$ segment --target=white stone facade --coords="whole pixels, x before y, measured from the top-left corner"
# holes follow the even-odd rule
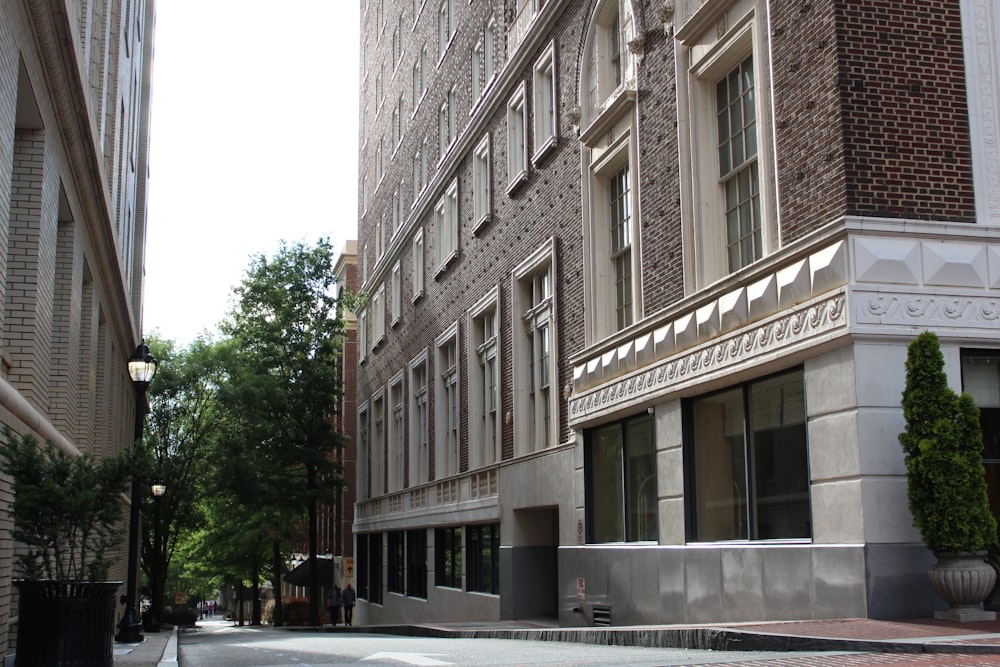
[[[111,454],[133,445],[135,394],[125,362],[141,339],[142,293],[146,215],[147,148],[154,0],[91,2],[84,0],[1,0],[0,5],[0,302],[0,424],[53,441],[64,450]],[[14,545],[10,537],[10,479],[0,483],[0,645],[12,654],[17,610],[11,582]],[[111,577],[126,579],[125,545]]]

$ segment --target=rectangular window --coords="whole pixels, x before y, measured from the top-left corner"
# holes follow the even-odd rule
[[[379,389],[372,401],[372,421],[369,464],[371,497],[377,497],[385,493],[384,483],[385,475],[385,449],[386,445],[385,434],[386,430],[385,411],[385,403],[383,390]]]
[[[427,599],[427,575],[428,571],[427,558],[427,532],[423,529],[406,531],[406,557],[407,561],[406,580],[406,594],[411,597]]]
[[[412,301],[415,301],[424,295],[424,253],[423,230],[420,228],[414,237],[412,244],[412,282],[413,286]]]
[[[390,413],[388,440],[389,461],[388,476],[389,481],[388,491],[392,492],[402,490],[404,486],[404,473],[405,469],[404,446],[405,422],[403,380],[401,372],[392,379],[389,389],[389,405]]]
[[[472,68],[472,92],[473,106],[475,106],[475,101],[481,97],[484,91],[485,53],[485,43],[481,41],[476,43],[473,49],[471,66]]]
[[[807,435],[803,372],[799,369],[749,383],[689,401],[685,415],[688,424],[685,459],[691,463],[689,472],[693,487],[691,511],[691,537],[695,541],[751,540],[809,538],[811,534]]]
[[[1000,516],[1000,350],[968,350],[962,349],[961,353],[963,389],[973,397],[980,413],[979,418],[983,436],[983,461],[986,475],[988,498],[994,516]]]
[[[554,445],[557,439],[556,394],[552,385],[556,374],[552,320],[554,313],[552,262],[553,249],[551,240],[514,271],[514,325],[515,383],[524,389],[516,394],[515,425],[515,438],[518,454],[528,454]]]
[[[359,599],[369,599],[368,575],[369,559],[368,552],[369,554],[368,534],[358,534],[357,539],[356,562],[357,566],[356,589],[356,594]]]
[[[359,574],[357,595],[372,603],[379,604],[383,603],[382,576],[383,554],[381,533],[360,534],[358,538],[359,552],[363,541],[365,542],[365,560],[359,559],[359,566],[364,568]]]
[[[387,590],[394,593],[405,594],[405,533],[401,531],[387,532]]]
[[[459,431],[461,412],[459,389],[459,368],[458,328],[456,323],[437,339],[437,352],[436,365],[438,370],[436,419],[437,429],[436,478],[442,478],[459,474]]]
[[[359,356],[362,362],[366,359],[368,350],[368,333],[367,310],[363,308],[358,315],[358,334]]]
[[[489,221],[491,210],[491,161],[490,136],[487,134],[474,149],[473,156],[473,197],[474,219],[473,225],[474,232]]]
[[[458,225],[459,221],[458,202],[458,181],[456,177],[452,182],[435,207],[434,211],[435,233],[434,245],[435,255],[435,273],[439,273],[458,255]]]
[[[401,129],[402,101],[402,96],[398,101],[396,106],[393,110],[391,121],[391,143],[390,147],[393,153],[394,153],[400,143],[402,134]]]
[[[483,75],[484,83],[484,89],[488,87],[492,81],[496,73],[496,24],[494,20],[490,20],[486,28],[484,36],[484,71]]]
[[[555,147],[557,140],[557,108],[555,66],[555,42],[552,42],[535,64],[533,70],[533,87],[534,101],[533,130],[534,152],[533,159],[536,164],[550,150]]]
[[[358,449],[357,453],[359,470],[357,476],[357,498],[362,500],[371,498],[371,487],[369,462],[370,452],[370,432],[369,415],[367,404],[363,404],[358,413]]]
[[[400,14],[398,24],[395,28],[392,37],[392,55],[394,68],[398,66],[402,56],[402,37],[401,33],[402,21],[402,14]]]
[[[447,99],[439,109],[439,156],[443,158],[450,144],[450,129],[449,125],[450,117],[449,101]]]
[[[477,468],[495,463],[498,457],[499,429],[499,391],[498,386],[499,364],[498,311],[498,289],[494,288],[470,312],[469,326],[470,338],[470,350],[475,351],[475,358],[469,361],[470,378],[469,385],[469,426],[470,430],[469,447],[470,467]]]
[[[611,262],[614,270],[615,292],[615,312],[617,329],[620,330],[632,324],[633,320],[632,277],[632,211],[629,168],[627,164],[611,177],[609,184],[609,214]]]
[[[587,477],[589,541],[595,543],[645,541],[657,541],[657,493],[654,418],[650,415],[643,415],[589,430],[585,433]]]
[[[372,315],[372,344],[373,348],[378,346],[385,339],[385,307],[384,303],[385,295],[385,289],[384,285],[380,285],[376,292],[372,295],[370,307]]]
[[[440,528],[435,530],[435,586],[462,589],[462,527],[452,527],[450,528]]]
[[[412,106],[414,113],[418,107],[426,90],[426,71],[425,73],[427,48],[424,46],[419,53],[414,62],[412,72]]]
[[[468,591],[474,591],[499,595],[499,566],[500,524],[490,524],[489,525],[471,526],[466,528],[467,538],[466,555],[467,571],[466,578]]]
[[[752,57],[747,57],[742,63],[716,84],[716,103],[720,181],[724,186],[727,251],[730,272],[735,271],[761,258],[763,253],[763,245],[760,206],[760,191],[757,159],[756,118],[754,95],[754,74]]]
[[[394,327],[401,321],[402,293],[401,270],[401,263],[398,259],[393,267],[391,277],[391,315],[390,326]]]
[[[426,352],[422,354],[410,363],[411,412],[410,433],[410,485],[414,486],[429,482],[429,422],[428,381],[426,357]]]
[[[525,94],[525,88],[523,82],[518,90],[508,103],[507,110],[508,167],[508,191],[512,192],[517,186],[527,179],[527,168],[528,162],[527,149]]]
[[[455,0],[444,0],[440,5],[438,17],[439,47],[439,57],[443,57],[455,32]]]

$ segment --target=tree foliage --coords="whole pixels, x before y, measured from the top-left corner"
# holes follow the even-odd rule
[[[907,474],[909,506],[916,526],[928,548],[936,552],[981,551],[996,540],[997,525],[989,507],[982,456],[983,444],[978,409],[969,393],[958,395],[948,387],[939,340],[933,332],[924,332],[909,344],[906,362],[906,382],[902,400],[906,430],[898,436],[904,452]]]
[[[15,570],[19,576],[34,580],[106,580],[113,559],[108,555],[120,546],[124,533],[122,496],[139,464],[138,457],[130,449],[117,455],[98,458],[89,453],[73,456],[48,441],[41,445],[32,435],[18,436],[5,427],[0,452],[4,471],[12,476],[14,496],[12,537],[27,548],[15,557]]]
[[[315,246],[282,243],[274,257],[255,256],[240,286],[235,291],[236,303],[222,329],[230,338],[225,364],[227,377],[222,400],[232,409],[240,411],[240,444],[245,478],[254,479],[252,491],[262,502],[257,511],[264,513],[264,526],[270,527],[272,541],[285,539],[288,525],[298,520],[307,526],[310,557],[314,559],[318,551],[316,523],[317,503],[333,503],[343,484],[341,469],[332,454],[344,444],[344,438],[333,426],[332,414],[340,392],[337,361],[341,349],[343,328],[339,317],[333,265],[334,255],[328,241],[322,238]],[[318,624],[318,581],[313,581],[311,623]],[[243,479],[233,479],[233,485],[238,488]]]

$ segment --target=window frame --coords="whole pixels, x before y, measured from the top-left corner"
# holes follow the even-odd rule
[[[557,146],[559,137],[558,124],[558,73],[556,55],[556,41],[552,40],[536,61],[532,70],[533,110],[532,118],[533,128],[533,149],[532,162],[535,166]]]
[[[514,422],[515,455],[522,456],[558,445],[561,419],[558,397],[558,340],[556,324],[558,320],[556,287],[557,281],[557,269],[554,238],[550,238],[512,271],[512,289],[513,301],[511,311],[513,342],[513,382],[524,389],[515,393]],[[539,296],[539,277],[547,273],[547,294]],[[538,356],[543,348],[547,350],[547,363],[542,364]],[[548,384],[543,386],[541,372],[545,371]],[[540,345],[546,341],[547,347]]]
[[[463,590],[463,530],[461,526],[435,528],[435,586]]]
[[[424,276],[425,272],[424,239],[424,231],[422,227],[415,232],[411,246],[412,270],[412,279],[413,289],[410,302],[414,303],[424,296],[425,292]]]
[[[529,163],[527,133],[527,109],[526,84],[522,81],[517,87],[507,103],[507,146],[508,150],[507,171],[508,182],[507,191],[508,195],[512,195],[521,185],[527,181],[529,173]]]
[[[465,547],[466,591],[498,596],[500,592],[500,523],[465,526],[465,531],[466,549]],[[488,556],[483,552],[489,552]]]
[[[502,365],[500,337],[500,286],[493,286],[469,311],[467,316],[468,354],[468,404],[467,408],[469,431],[469,469],[477,469],[499,462],[502,427],[500,416],[502,412]],[[487,337],[486,324],[491,322],[492,336]]]
[[[389,413],[387,439],[388,458],[387,465],[388,480],[387,489],[389,493],[401,491],[405,488],[405,473],[406,469],[405,454],[405,446],[406,426],[404,373],[401,369],[389,380],[388,405]]]
[[[749,56],[753,62],[754,118],[756,128],[757,170],[761,235],[760,259],[766,258],[779,247],[774,145],[768,138],[773,136],[770,93],[770,45],[764,18],[763,0],[751,0],[742,5],[743,15],[725,15],[720,3],[705,3],[678,32],[679,49],[687,65],[685,73],[678,77],[678,99],[685,101],[678,106],[681,204],[685,291],[692,292],[746,268],[730,271],[727,250],[725,191],[719,176],[720,168],[716,114],[716,84]]]
[[[488,132],[473,149],[473,234],[477,233],[490,222],[492,211],[492,161],[491,136]]]
[[[434,379],[435,383],[434,406],[435,440],[435,480],[457,476],[461,471],[461,449],[462,445],[461,418],[463,409],[461,391],[462,382],[461,373],[462,348],[459,337],[461,331],[457,320],[435,339]]]
[[[697,396],[683,399],[682,408],[685,477],[686,529],[688,543],[754,543],[769,542],[810,543],[813,535],[811,479],[809,469],[809,413],[806,401],[805,374],[802,365],[764,376],[754,378]],[[758,493],[757,476],[767,473],[761,462],[766,452],[757,449],[759,436],[767,431],[760,427],[766,415],[753,413],[752,404],[753,392],[761,388],[765,389],[793,376],[797,376],[801,397],[802,421],[790,424],[782,423],[788,413],[783,388],[781,394],[779,430],[796,427],[801,430],[800,450],[792,452],[802,458],[799,462],[803,477],[798,480],[804,504],[808,535],[760,536],[761,522],[757,519],[765,514],[757,509],[764,494]],[[700,449],[707,449],[712,443],[699,440],[696,411],[699,403],[716,404],[732,393],[741,411],[734,418],[725,413],[722,418],[708,419],[708,423],[728,427],[737,421],[742,431],[732,439],[741,443],[737,458],[742,464],[742,488],[737,486],[736,494],[745,504],[743,515],[736,518],[737,510],[733,509],[734,521],[745,521],[745,534],[727,537],[711,536],[705,533],[706,527],[698,524],[704,501],[701,497],[699,463]],[[726,470],[725,461],[714,460],[705,470]],[[772,455],[771,461],[782,461],[786,467],[792,457],[786,450],[782,456]],[[787,472],[775,478],[787,485],[793,482]],[[727,437],[723,428],[716,427],[717,436]],[[725,480],[714,488],[727,488]],[[780,495],[787,500],[791,496],[787,492]],[[720,506],[718,501],[713,501],[712,506]]]
[[[435,229],[434,248],[434,254],[435,268],[434,275],[436,279],[444,273],[452,261],[458,257],[459,251],[459,181],[456,176],[452,181],[435,206],[433,213]]]
[[[428,352],[425,348],[408,363],[409,404],[411,417],[409,425],[409,473],[410,487],[422,485],[430,482],[430,397]]]
[[[391,286],[390,307],[391,311],[390,322],[390,327],[394,328],[400,324],[402,315],[402,289],[401,266],[401,260],[397,259],[391,271]]]

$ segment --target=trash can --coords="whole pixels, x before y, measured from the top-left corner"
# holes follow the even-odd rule
[[[69,665],[83,667],[113,667],[116,596],[122,582],[54,581],[36,581],[20,580],[13,583],[19,592],[16,662],[17,667],[53,667],[57,665]]]

